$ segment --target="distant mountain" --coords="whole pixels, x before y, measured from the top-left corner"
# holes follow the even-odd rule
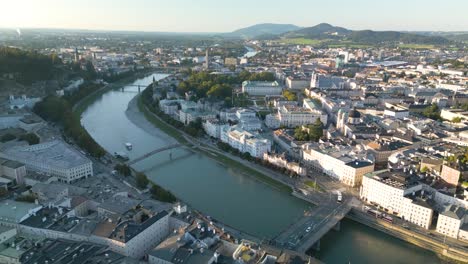
[[[258,24],[244,28],[236,30],[230,33],[227,33],[228,35],[235,36],[251,38],[259,36],[275,35],[279,35],[288,32],[297,30],[302,28],[292,24],[283,24],[265,23],[262,24]]]
[[[285,37],[292,38],[299,37],[319,39],[326,38],[337,38],[341,36],[344,36],[352,32],[352,31],[345,28],[333,26],[326,23],[322,23],[312,27],[308,27],[297,30],[291,31],[284,34]]]
[[[461,42],[468,42],[468,31],[451,31],[447,32],[435,31],[423,31],[421,32],[410,32],[412,33],[416,33],[421,35],[430,36],[434,36],[443,37],[450,40]]]
[[[349,39],[354,42],[365,43],[372,43],[374,44],[386,42],[392,42],[414,43],[419,44],[447,44],[451,42],[444,37],[434,36],[426,36],[417,34],[409,33],[405,33],[393,31],[381,31],[363,30],[360,31],[354,31],[349,35]]]
[[[384,31],[362,30],[355,31],[340,27],[333,26],[327,23],[323,23],[315,26],[292,31],[282,34],[282,38],[296,38],[319,39],[342,40],[353,41],[351,42],[366,44],[374,44],[396,42],[424,44],[447,44],[451,41],[442,36],[428,35],[404,32],[390,31]]]

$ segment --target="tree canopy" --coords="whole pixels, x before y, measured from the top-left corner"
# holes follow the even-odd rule
[[[193,92],[197,98],[202,98],[225,99],[232,95],[233,86],[238,85],[247,80],[256,81],[274,81],[275,77],[273,73],[267,72],[255,73],[251,73],[247,71],[243,71],[236,75],[235,76],[227,75],[210,74],[209,72],[204,71],[200,72],[189,72],[189,76],[187,80],[180,82],[177,88],[177,92],[183,96],[186,92]]]
[[[58,124],[63,127],[64,134],[71,138],[82,148],[89,152],[93,157],[101,157],[105,154],[105,150],[95,142],[93,138],[89,134],[81,125],[79,116],[73,113],[72,109],[68,101],[63,98],[61,98],[54,96],[50,96],[45,98],[40,102],[35,105],[33,111],[44,119]]]
[[[140,173],[140,172],[136,174],[135,178],[136,182],[136,186],[141,189],[142,189],[146,188],[149,182],[148,178],[147,177],[144,173]]]
[[[150,191],[151,194],[153,199],[159,200],[159,201],[172,203],[176,201],[177,200],[175,196],[170,192],[155,184],[152,184]]]
[[[299,126],[295,129],[294,134],[294,138],[299,141],[312,141],[317,142],[323,135],[323,123],[319,120],[321,119],[317,119],[314,123],[306,126]]]
[[[289,90],[284,90],[283,92],[283,96],[289,101],[295,101],[297,100],[297,96],[296,93],[292,92]]]
[[[428,107],[424,110],[422,114],[426,117],[435,120],[440,120],[441,118],[440,114],[440,110],[437,104],[432,104],[432,105]]]
[[[49,56],[41,54],[35,51],[30,51],[9,47],[0,47],[0,74],[5,73],[10,73],[17,74],[17,81],[27,84],[40,80],[47,80],[52,78],[54,73],[54,66],[57,65],[62,64],[61,60],[55,55],[53,54]]]

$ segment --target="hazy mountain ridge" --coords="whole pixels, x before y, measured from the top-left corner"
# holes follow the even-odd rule
[[[243,28],[236,30],[227,34],[231,35],[243,37],[255,37],[263,35],[279,35],[288,32],[301,29],[301,27],[291,24],[285,24],[265,23],[261,23],[263,24],[258,24]]]
[[[348,40],[359,43],[369,43],[373,44],[385,42],[400,42],[409,43],[432,44],[447,44],[451,41],[441,36],[426,35],[406,32],[392,31],[355,30],[351,30],[341,27],[334,26],[324,23],[322,23],[315,26],[285,33],[282,36],[286,38],[296,38],[298,37],[312,39],[325,39]]]

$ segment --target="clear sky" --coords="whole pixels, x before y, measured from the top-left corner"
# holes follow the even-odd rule
[[[301,26],[311,26],[324,22],[352,29],[397,30],[430,30],[453,31],[468,31],[468,0],[390,0],[384,1],[372,0],[219,0],[0,0],[0,28],[57,28],[155,31],[184,32],[226,32],[259,23],[289,23]]]

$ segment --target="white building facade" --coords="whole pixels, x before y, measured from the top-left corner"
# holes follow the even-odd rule
[[[47,142],[30,146],[22,147],[21,146],[8,149],[0,153],[0,157],[9,159],[23,163],[26,165],[26,169],[42,172],[50,175],[57,176],[60,181],[70,183],[79,179],[93,176],[93,170],[92,161],[87,158],[82,154],[59,140],[54,140],[56,141]]]
[[[252,81],[244,81],[242,84],[242,92],[248,94],[252,96],[258,96],[277,95],[281,95],[283,88],[276,81],[272,82]]]
[[[302,146],[302,157],[304,161],[308,163],[317,170],[321,171],[326,174],[337,179],[346,185],[354,187],[360,185],[362,181],[362,176],[367,173],[374,171],[374,163],[371,162],[361,157],[351,155],[352,149],[344,149],[340,150],[333,147],[327,148],[323,147],[321,148],[316,144],[309,143]]]
[[[371,173],[364,175],[360,192],[361,199],[368,203],[375,204],[387,210],[392,214],[398,215],[405,220],[427,229],[430,227],[433,216],[433,209],[416,199],[412,199],[414,195],[413,194],[424,192],[421,184],[408,185],[396,180],[391,177],[381,176],[390,172],[380,171],[375,173]]]
[[[221,141],[228,144],[232,147],[238,150],[243,153],[249,153],[253,157],[259,158],[263,158],[263,155],[271,150],[271,141],[267,139],[262,138],[257,135],[253,134],[238,127],[233,127],[229,128],[225,128],[222,132]]]

